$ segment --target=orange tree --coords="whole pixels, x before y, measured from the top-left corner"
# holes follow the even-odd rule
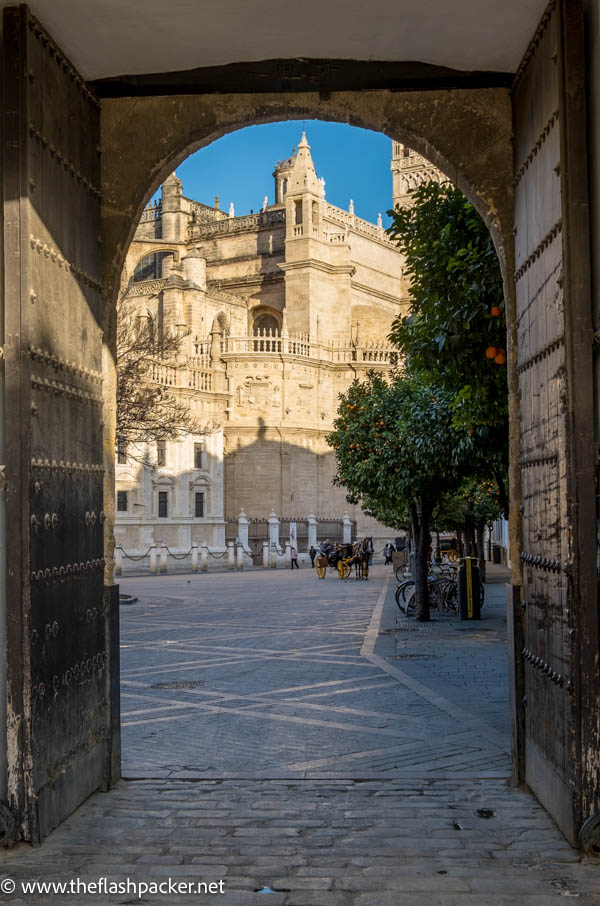
[[[389,212],[393,219],[389,232],[405,256],[406,273],[410,281],[411,309],[408,315],[398,317],[393,324],[390,338],[404,356],[407,369],[428,384],[438,384],[452,395],[451,404],[454,425],[470,433],[474,443],[474,468],[479,474],[492,476],[498,485],[504,511],[508,510],[505,476],[508,462],[508,412],[506,370],[506,329],[502,281],[498,260],[489,231],[473,206],[456,187],[429,181],[411,192],[412,206]]]
[[[355,381],[341,397],[338,413],[328,440],[335,451],[337,466],[335,483],[347,489],[349,501],[361,504],[366,511],[393,528],[405,524],[406,512],[410,521],[415,553],[415,575],[417,619],[429,620],[429,602],[427,582],[427,560],[433,511],[442,496],[456,491],[470,470],[474,444],[472,436],[454,426],[451,407],[453,395],[442,388],[429,386],[411,375],[397,374],[389,381],[372,372],[364,382]]]
[[[503,515],[503,509],[497,484],[491,479],[487,478],[467,477],[455,493],[445,495],[439,502],[433,517],[436,529],[457,532],[464,532],[467,540],[467,555],[471,555],[476,548],[481,579],[485,582],[484,528]]]

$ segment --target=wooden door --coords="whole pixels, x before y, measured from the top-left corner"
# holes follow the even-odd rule
[[[515,195],[515,237],[522,488],[525,643],[521,653],[525,688],[525,780],[570,840],[576,844],[582,824],[593,817],[598,790],[598,625],[595,550],[595,465],[592,399],[592,339],[587,184],[583,22],[580,0],[558,0],[550,3],[524,59],[513,90]]]
[[[3,160],[5,297],[7,552],[8,802],[21,836],[37,842],[107,779],[110,726],[108,671],[109,624],[103,584],[102,332],[101,328],[99,104],[81,77],[24,6],[4,10],[4,156]]]

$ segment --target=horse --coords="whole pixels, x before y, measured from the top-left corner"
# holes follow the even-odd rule
[[[362,542],[357,543],[354,548],[354,557],[355,575],[356,579],[364,578],[368,580],[369,565],[369,561],[372,550],[372,539],[365,537]]]

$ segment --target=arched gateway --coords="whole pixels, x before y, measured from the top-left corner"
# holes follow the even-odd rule
[[[475,87],[389,89],[242,93],[223,86],[223,92],[114,97],[114,86],[89,86],[24,6],[4,11],[4,215],[6,487],[7,549],[7,657],[1,671],[7,682],[6,777],[2,795],[24,839],[39,840],[93,790],[110,785],[119,775],[118,600],[112,576],[112,527],[114,512],[115,304],[124,257],[143,208],[154,190],[184,157],[229,131],[250,124],[311,117],[346,122],[383,132],[426,156],[470,196],[492,232],[503,270],[507,305],[511,428],[512,551],[519,551],[509,603],[515,779],[527,781],[572,842],[597,811],[600,786],[598,759],[598,623],[596,597],[591,337],[581,16],[578,3],[561,0],[547,9],[510,91],[491,78]]]

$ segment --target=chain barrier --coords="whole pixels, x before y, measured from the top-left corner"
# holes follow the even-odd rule
[[[182,554],[176,554],[170,551],[169,547],[165,545],[167,552],[169,556],[176,560],[182,560],[188,557],[192,553],[193,549],[192,546],[186,553]]]
[[[117,545],[115,550],[119,550],[123,556],[127,559],[137,562],[142,560],[146,558],[152,549],[153,549],[154,545],[151,545],[144,554],[138,556],[129,554],[123,549],[121,545]]]
[[[154,547],[159,555],[162,545],[151,545],[144,554],[138,555],[132,555],[127,553],[121,545],[117,545],[115,550],[119,550],[123,557],[134,562],[139,562],[145,559],[149,555]],[[184,560],[192,554],[193,546],[187,552],[180,554],[173,553],[166,545],[167,555],[176,560]],[[201,545],[198,549],[200,553],[200,547],[204,548],[213,559],[222,559],[227,556],[228,550],[218,554]],[[275,549],[279,556],[284,556],[285,552],[285,548],[280,548],[279,544],[272,544],[270,547]],[[255,556],[251,550],[245,548],[244,544],[237,544],[247,556],[252,558]],[[385,547],[378,551],[372,551],[373,555],[384,553]]]

